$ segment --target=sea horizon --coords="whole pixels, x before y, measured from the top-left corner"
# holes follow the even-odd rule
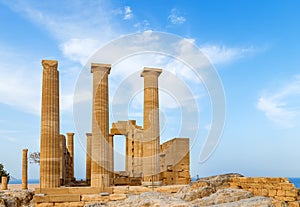
[[[300,177],[288,177],[289,181],[294,184],[296,188],[300,188]],[[9,184],[22,184],[22,179],[17,179],[13,180],[11,180],[10,179]],[[28,184],[39,184],[39,179],[28,179]],[[198,179],[194,177],[193,176],[192,181],[196,181]]]

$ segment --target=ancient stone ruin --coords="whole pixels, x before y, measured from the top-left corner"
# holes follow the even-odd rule
[[[109,82],[108,78],[111,68],[111,64],[105,64],[91,63],[91,72],[93,77],[92,126],[92,133],[86,133],[86,179],[83,183],[76,180],[74,174],[74,133],[67,133],[67,141],[60,131],[59,100],[59,81],[58,62],[54,60],[42,60],[43,71],[42,92],[41,127],[40,148],[40,187],[35,191],[44,194],[59,194],[65,192],[67,188],[61,188],[61,186],[71,186],[80,195],[85,194],[105,192],[112,192],[111,186],[122,185],[133,185],[154,186],[182,184],[188,184],[190,180],[189,138],[175,138],[167,142],[160,145],[159,114],[159,92],[158,83],[159,76],[162,72],[162,69],[150,68],[144,68],[140,76],[144,79],[144,126],[137,126],[135,120],[121,121],[112,124],[112,128],[109,130],[109,102],[108,97]],[[125,172],[114,172],[114,135],[124,135],[126,138],[126,168]],[[83,189],[78,186],[85,186]],[[68,194],[72,194],[69,189]]]

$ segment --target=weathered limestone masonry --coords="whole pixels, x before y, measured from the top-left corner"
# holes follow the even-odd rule
[[[86,133],[86,180],[87,184],[90,184],[91,178],[91,155],[92,151],[91,153],[92,143],[92,133]]]
[[[110,177],[110,185],[113,185],[114,171],[114,148],[113,137],[115,137],[111,134],[109,134],[109,141],[108,139],[109,145],[109,159],[110,167],[109,165]]]
[[[66,140],[65,136],[61,134],[60,137],[60,183],[61,185],[65,185],[66,181],[66,150],[67,152],[66,145]]]
[[[161,152],[160,157],[161,171],[162,183],[163,185],[186,184],[190,183],[190,165],[189,142],[189,138],[175,138],[166,142],[161,145]]]
[[[1,190],[7,190],[8,189],[7,186],[8,182],[8,178],[6,176],[2,176],[1,181],[2,186],[1,184]]]
[[[110,72],[111,66],[110,64],[101,64],[91,63],[91,71],[93,74],[93,90],[92,123],[92,156],[91,179],[91,187],[97,187],[103,189],[103,190],[110,185],[109,171],[110,167],[109,160],[109,149],[108,145],[109,133],[109,126],[108,93],[108,76]]]
[[[40,184],[41,188],[56,188],[60,186],[60,171],[59,138],[59,133],[60,129],[59,124],[59,73],[57,69],[58,62],[54,60],[42,60],[43,71],[42,92],[41,126],[40,149]]]
[[[230,187],[243,189],[251,192],[256,196],[265,196],[273,198],[280,201],[291,202],[288,206],[293,206],[293,202],[299,200],[300,200],[298,196],[299,190],[295,188],[294,184],[290,183],[290,181],[286,178],[274,178],[254,177],[233,177],[235,178],[230,178]],[[297,205],[294,206],[299,206],[299,204]]]
[[[67,148],[70,154],[71,160],[71,168],[72,166],[71,173],[71,180],[73,181],[75,180],[74,173],[74,133],[69,133],[71,132],[65,134],[67,134]]]
[[[28,189],[28,160],[27,156],[28,152],[28,149],[23,149],[22,154],[22,190],[24,190]]]
[[[158,84],[158,78],[162,71],[161,69],[149,68],[144,68],[140,76],[144,78],[144,121],[143,144],[143,174],[144,172],[143,181],[143,185],[161,185],[160,172],[159,156],[160,152],[160,140],[159,117],[159,107]]]
[[[132,177],[142,177],[142,144],[142,127],[137,125],[135,120],[130,120],[128,121],[119,121],[117,122],[112,124],[112,127],[110,133],[111,136],[118,135],[124,135],[126,138],[126,159],[125,168],[127,176]]]

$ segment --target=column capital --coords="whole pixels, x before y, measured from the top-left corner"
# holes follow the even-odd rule
[[[162,73],[162,69],[157,68],[153,68],[145,67],[144,68],[141,74],[141,77],[144,77],[150,75],[156,75],[157,77]]]
[[[86,133],[87,138],[88,137],[92,136],[92,133]]]
[[[69,132],[65,133],[68,135],[66,136],[74,136],[75,133]]]
[[[110,74],[111,66],[111,64],[94,63],[91,63],[91,73],[94,73],[96,71],[106,72],[106,73]]]
[[[51,70],[57,70],[58,65],[58,61],[56,60],[42,60],[42,65],[44,69]]]
[[[28,152],[28,149],[23,149],[24,152]]]

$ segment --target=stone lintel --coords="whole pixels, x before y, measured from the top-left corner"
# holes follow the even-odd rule
[[[110,74],[111,66],[111,64],[94,63],[93,63],[91,63],[91,73],[93,73],[95,71],[99,71],[108,72],[106,73]]]
[[[58,61],[56,60],[42,60],[42,65],[44,69],[49,69],[56,70],[58,65]]]
[[[156,75],[158,76],[162,73],[162,69],[157,68],[153,68],[145,67],[144,68],[141,74],[141,77],[144,77],[148,75]]]

